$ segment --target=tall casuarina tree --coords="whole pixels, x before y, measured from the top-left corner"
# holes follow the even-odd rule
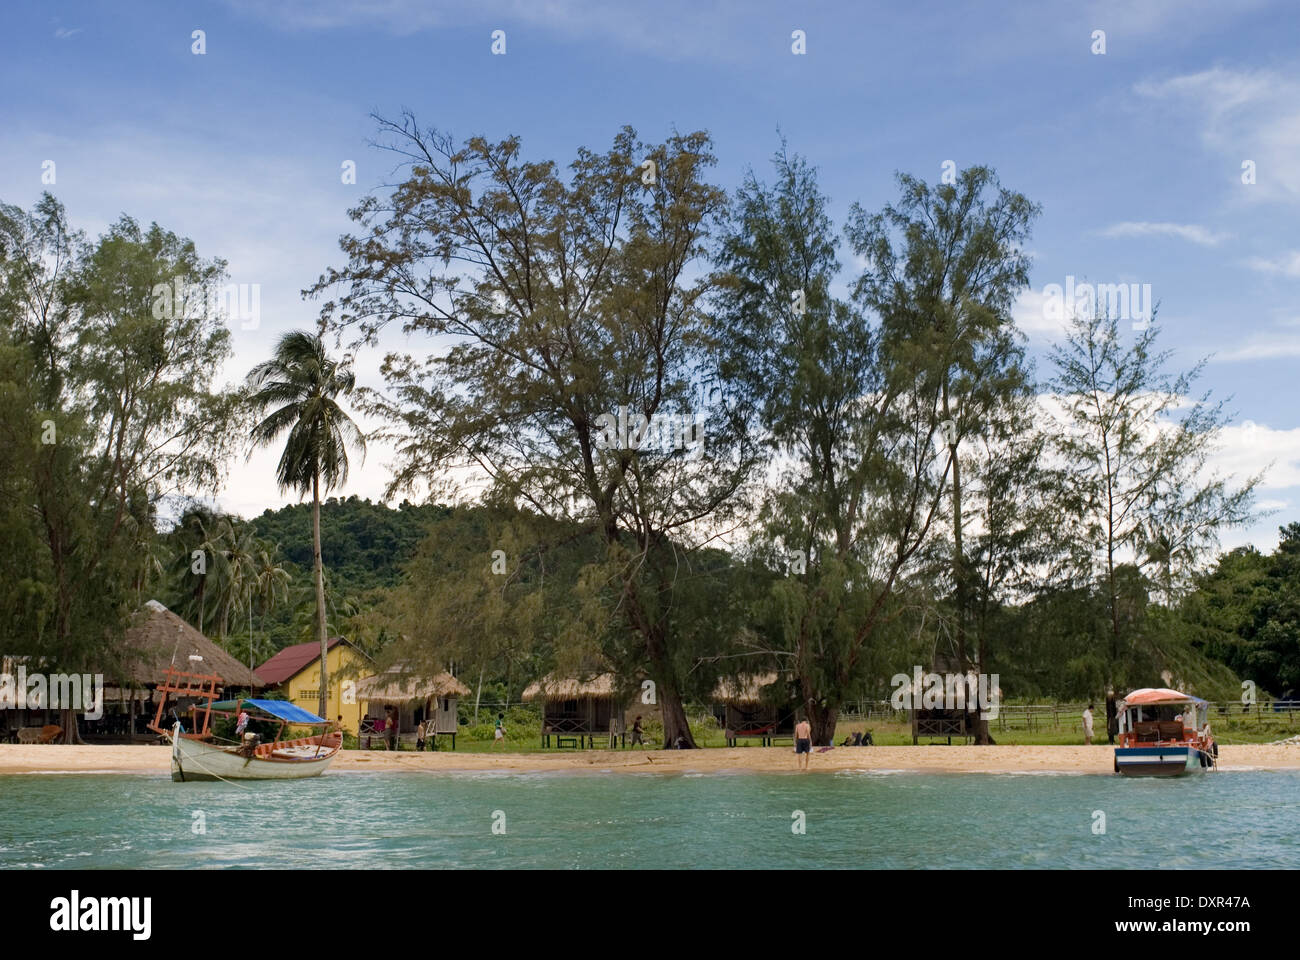
[[[519,139],[457,141],[406,116],[380,123],[382,142],[404,161],[403,180],[389,196],[371,195],[350,213],[362,231],[341,241],[348,266],[327,272],[313,291],[340,293],[322,312],[336,329],[352,329],[360,344],[375,344],[382,328],[399,325],[407,336],[439,344],[437,355],[390,353],[383,368],[390,388],[366,407],[389,422],[398,453],[394,490],[457,481],[467,474],[485,482],[485,502],[503,504],[560,527],[600,536],[605,554],[579,577],[576,608],[589,611],[597,627],[567,630],[574,651],[593,636],[610,635],[653,683],[667,741],[693,745],[683,700],[695,627],[677,620],[693,559],[733,522],[746,498],[737,495],[757,457],[756,444],[724,410],[698,411],[692,381],[705,379],[719,335],[703,306],[709,280],[699,278],[707,233],[726,196],[704,178],[714,160],[706,133],[676,134],[660,145],[646,144],[625,128],[605,154],[581,148],[565,174],[555,162],[525,159]]]
[[[900,200],[871,215],[855,204],[846,233],[856,253],[868,263],[855,289],[862,302],[877,314],[908,316],[914,322],[904,347],[939,388],[945,442],[950,454],[951,577],[954,597],[955,635],[962,672],[972,665],[967,639],[979,591],[977,570],[968,558],[967,529],[970,525],[968,499],[980,500],[980,492],[963,483],[972,448],[1006,430],[998,423],[1032,390],[1010,311],[1016,296],[1027,284],[1030,261],[1023,249],[1038,208],[1022,195],[1003,188],[992,169],[978,165],[961,172],[954,183],[933,186],[907,174],[899,174]],[[975,662],[984,672],[987,653],[982,635]],[[975,730],[978,742],[988,742],[986,723]]]
[[[296,490],[301,496],[310,491],[313,502],[313,567],[321,661],[319,715],[328,719],[328,644],[321,544],[320,509],[322,483],[326,492],[346,482],[349,465],[347,450],[350,443],[365,452],[364,436],[335,398],[352,393],[356,376],[345,364],[329,356],[319,335],[294,330],[279,339],[272,358],[254,367],[246,379],[252,392],[250,402],[261,419],[252,430],[251,439],[255,446],[272,446],[285,431],[289,432],[276,473],[281,490]]]
[[[1156,349],[1159,327],[1154,320],[1128,340],[1104,303],[1099,301],[1072,319],[1064,342],[1052,351],[1055,374],[1049,385],[1059,408],[1052,430],[1054,452],[1069,468],[1070,483],[1054,492],[1057,520],[1079,576],[1103,585],[1109,624],[1100,654],[1107,686],[1124,684],[1136,637],[1124,612],[1125,569],[1144,577],[1153,567],[1160,575],[1170,604],[1179,579],[1193,572],[1217,545],[1219,531],[1244,524],[1252,518],[1254,491],[1260,475],[1239,483],[1212,470],[1210,460],[1227,419],[1222,402],[1211,402],[1208,392],[1197,397],[1191,393],[1205,361],[1176,376],[1166,372],[1172,353]]]

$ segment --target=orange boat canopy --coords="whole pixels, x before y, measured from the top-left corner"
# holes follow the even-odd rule
[[[1205,700],[1168,688],[1141,688],[1131,692],[1122,700],[1127,706],[1167,703],[1186,703],[1190,702],[1204,704]]]

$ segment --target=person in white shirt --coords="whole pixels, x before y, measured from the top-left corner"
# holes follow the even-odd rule
[[[1082,719],[1085,741],[1085,745],[1091,745],[1093,736],[1093,704],[1089,703],[1082,715]]]

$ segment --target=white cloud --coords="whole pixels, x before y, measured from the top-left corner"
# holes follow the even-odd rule
[[[1101,232],[1103,236],[1117,237],[1171,236],[1204,246],[1216,246],[1227,238],[1227,234],[1216,233],[1203,226],[1192,224],[1182,224],[1163,222],[1135,222],[1129,221],[1115,224]]]
[[[603,37],[624,47],[642,50],[671,59],[698,57],[716,60],[734,59],[742,50],[741,32],[750,32],[758,21],[750,5],[731,0],[707,5],[689,0],[663,0],[654,4],[625,4],[596,0],[445,0],[436,4],[423,0],[282,0],[271,5],[260,0],[225,0],[234,10],[287,30],[311,30],[373,28],[401,36],[432,30],[480,25],[506,30],[509,44],[511,26],[531,26],[578,38]],[[483,38],[485,51],[490,41],[487,32]]]
[[[1263,6],[1269,0],[1240,0],[1229,8],[1217,0],[1145,0],[1137,4],[1130,0],[1093,0],[1080,12],[1089,26],[1107,30],[1108,34],[1122,41],[1127,38],[1161,34],[1163,39],[1171,34],[1185,36],[1197,34],[1215,29],[1220,21],[1230,18],[1240,18],[1247,8]]]
[[[1206,466],[1212,470],[1241,479],[1263,473],[1260,489],[1281,490],[1300,487],[1300,427],[1289,429],[1277,429],[1247,420],[1224,428],[1220,435],[1220,447]]]
[[[1030,339],[1038,341],[1048,341],[1060,339],[1064,336],[1067,327],[1066,320],[1051,318],[1052,311],[1048,307],[1048,297],[1042,292],[1029,287],[1022,291],[1013,304],[1011,313],[1014,325]],[[1057,302],[1058,313],[1062,306]]]
[[[1237,172],[1245,161],[1254,162],[1256,183],[1240,187],[1259,199],[1283,199],[1293,202],[1300,201],[1300,79],[1269,70],[1235,70],[1217,67],[1196,73],[1183,75],[1159,81],[1144,81],[1134,86],[1137,94],[1166,108],[1182,106],[1190,108],[1200,127],[1201,138],[1206,147],[1223,156]]]
[[[1300,336],[1293,334],[1264,334],[1252,336],[1245,343],[1220,353],[1216,353],[1213,360],[1223,362],[1234,362],[1294,357],[1300,358]]]
[[[1294,277],[1300,277],[1300,250],[1290,250],[1271,258],[1255,257],[1247,259],[1245,262],[1250,268],[1264,273],[1277,274]]]

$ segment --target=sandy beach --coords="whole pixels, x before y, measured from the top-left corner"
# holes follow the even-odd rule
[[[330,768],[330,774],[366,771],[389,771],[640,772],[790,772],[796,768],[790,747],[686,750],[682,751],[594,750],[566,753],[489,754],[460,752],[394,753],[383,751],[344,751]],[[847,770],[898,770],[939,772],[1112,774],[1113,752],[1107,745],[1081,746],[1044,745],[975,747],[935,746],[843,747],[812,755],[811,773]],[[43,773],[168,773],[169,750],[160,746],[4,745],[0,745],[0,775]],[[1221,745],[1220,768],[1224,772],[1249,769],[1300,769],[1300,744]]]

